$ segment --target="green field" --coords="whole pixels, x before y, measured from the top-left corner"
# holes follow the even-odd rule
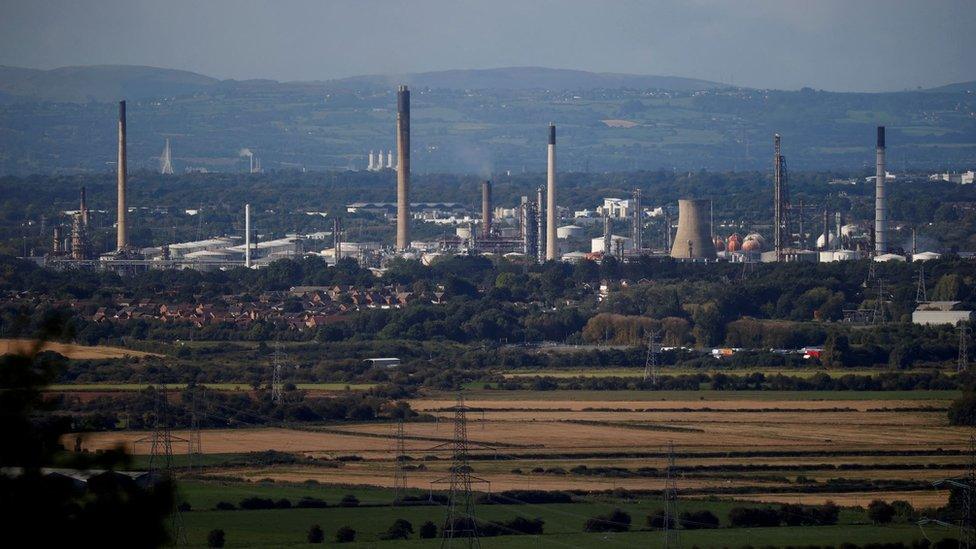
[[[190,546],[202,546],[208,532],[216,527],[225,530],[229,547],[273,547],[305,545],[305,533],[312,524],[318,524],[325,530],[328,542],[340,526],[350,526],[358,532],[356,546],[377,544],[432,547],[441,541],[412,539],[405,541],[383,541],[378,537],[397,517],[411,521],[416,531],[423,522],[429,520],[440,526],[445,508],[437,505],[394,507],[387,505],[392,496],[388,489],[186,481],[180,484],[182,494],[194,509],[183,514]],[[489,522],[506,521],[516,517],[541,518],[546,522],[543,536],[506,536],[484,539],[483,544],[490,547],[536,547],[540,544],[559,546],[588,547],[619,545],[634,547],[658,547],[662,541],[660,532],[640,531],[612,534],[583,534],[583,524],[590,517],[619,507],[631,514],[633,530],[645,529],[645,515],[663,506],[655,499],[622,502],[591,500],[568,504],[481,505],[477,507],[478,519]],[[754,545],[838,545],[843,542],[856,543],[910,541],[923,537],[917,526],[905,523],[887,526],[871,526],[860,509],[844,509],[837,526],[758,528],[725,528],[709,531],[681,531],[681,542],[689,546],[712,547]],[[287,498],[295,502],[303,496],[317,497],[334,505],[344,494],[355,494],[362,507],[347,508],[210,511],[218,501],[236,502],[245,497]],[[678,511],[708,509],[724,522],[730,508],[747,504],[725,501],[683,500]],[[926,532],[932,541],[954,532],[940,528],[930,528]]]
[[[893,371],[891,370],[864,368],[838,369],[808,368],[763,368],[709,369],[705,371],[688,368],[665,368],[658,368],[658,375],[669,376],[723,373],[742,376],[759,373],[769,376],[778,375],[807,378],[820,374],[826,374],[832,377],[838,377],[846,375],[875,375]],[[602,368],[596,367],[584,368],[537,370],[524,369],[504,371],[502,375],[509,378],[532,377],[543,376],[557,378],[593,377],[621,377],[642,379],[644,375],[643,368]],[[919,373],[927,370],[912,370],[896,370],[900,373]]]
[[[485,384],[476,382],[468,384],[469,390],[463,395],[469,400],[526,401],[687,401],[808,401],[856,400],[875,401],[898,400],[939,401],[951,400],[960,396],[962,391],[952,390],[862,391],[782,391],[772,390],[766,391],[744,390],[740,391],[682,390],[649,391],[629,390],[609,391],[587,390],[563,390],[541,391],[519,390],[485,390],[480,388]],[[455,399],[457,393],[428,393],[427,398]]]
[[[140,391],[147,388],[150,384],[106,383],[96,383],[92,384],[55,384],[47,386],[46,391],[63,392],[89,392],[102,391],[121,392]],[[323,391],[368,390],[375,386],[374,384],[324,383],[299,383],[295,386],[301,390]],[[252,387],[245,383],[205,383],[197,385],[219,391],[251,391]],[[160,384],[156,387],[162,387],[167,390],[182,390],[186,388],[186,384],[179,383],[175,384]]]

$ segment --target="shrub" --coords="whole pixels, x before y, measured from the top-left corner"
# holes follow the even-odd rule
[[[665,529],[665,518],[666,512],[662,509],[656,509],[647,515],[646,520],[647,526],[654,529]],[[670,527],[673,528],[675,524],[673,516],[670,521]]]
[[[213,529],[208,533],[207,540],[207,546],[211,548],[221,548],[225,546],[225,532],[221,529]]]
[[[544,521],[540,518],[529,519],[522,517],[517,517],[509,521],[502,523],[508,533],[515,533],[529,535],[539,535],[543,534]]]
[[[292,506],[291,501],[285,498],[282,498],[274,502],[274,507],[277,509],[290,509]]]
[[[215,506],[215,510],[235,510],[238,508],[232,503],[224,501],[219,501]]]
[[[782,519],[780,512],[775,509],[769,508],[737,507],[729,510],[729,524],[734,527],[766,527],[779,526]]]
[[[401,518],[395,520],[393,524],[388,529],[381,537],[384,539],[394,540],[399,539],[407,539],[414,531],[412,524],[406,520]]]
[[[679,522],[684,529],[707,529],[718,528],[720,523],[719,518],[709,510],[700,510],[698,511],[692,511],[681,513]]]
[[[895,508],[891,505],[881,500],[874,500],[868,505],[867,512],[868,517],[873,523],[878,525],[890,523],[894,517],[896,512]]]
[[[241,500],[238,506],[242,509],[249,510],[254,510],[271,509],[275,508],[275,503],[271,498],[250,497]]]
[[[344,507],[357,507],[360,503],[357,497],[351,494],[346,494],[348,495],[343,496],[339,503],[339,506]]]
[[[620,509],[616,509],[607,515],[599,515],[587,520],[584,526],[584,531],[591,532],[621,532],[630,530],[631,518],[629,514]]]
[[[420,538],[429,539],[437,537],[437,526],[431,521],[425,521],[421,526],[419,530],[419,534]]]
[[[302,497],[297,504],[297,507],[302,508],[324,508],[328,506],[326,502],[318,498],[310,497]]]
[[[354,542],[356,535],[356,531],[348,526],[344,526],[339,528],[336,532],[335,537],[335,541],[338,543]]]
[[[309,529],[307,533],[307,539],[308,543],[313,544],[318,544],[323,543],[324,539],[324,532],[319,524],[313,524]]]

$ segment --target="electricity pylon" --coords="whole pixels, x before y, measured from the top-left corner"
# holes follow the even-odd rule
[[[271,397],[273,404],[280,405],[283,399],[283,389],[281,375],[282,364],[281,359],[280,344],[276,343],[274,354],[273,352],[272,371]]]
[[[454,435],[452,443],[453,456],[449,476],[433,481],[433,483],[449,483],[449,498],[443,530],[441,548],[453,547],[456,539],[461,538],[465,540],[464,545],[469,548],[480,547],[478,535],[472,484],[476,482],[485,483],[489,481],[473,476],[468,459],[468,446],[466,413],[468,408],[464,405],[463,397],[459,393],[454,410]]]
[[[398,505],[402,503],[406,493],[406,477],[405,462],[406,458],[405,449],[405,436],[403,419],[399,418],[396,423],[395,430],[395,446],[394,469],[394,492],[393,505]]]
[[[923,303],[928,301],[927,296],[927,292],[924,274],[924,266],[920,266],[918,274],[916,297],[916,303]]]
[[[150,386],[153,392],[153,433],[148,437],[142,437],[134,442],[139,443],[149,443],[151,447],[148,469],[152,476],[156,476],[161,480],[171,481],[172,477],[173,459],[173,442],[184,442],[189,444],[189,440],[173,436],[171,431],[168,414],[168,404],[165,393],[165,388],[161,389],[157,386]],[[177,545],[188,545],[187,539],[181,512],[177,506],[172,509],[172,521],[171,528]]]
[[[657,384],[657,371],[659,364],[660,345],[659,336],[660,331],[648,331],[648,339],[644,373],[643,378],[645,382],[649,381],[653,384]]]
[[[677,492],[675,458],[673,441],[669,441],[668,446],[668,452],[664,493],[664,502],[665,506],[664,519],[664,545],[665,549],[675,549],[680,546],[680,542],[678,530],[679,524],[677,505],[677,501],[678,497]]]
[[[959,340],[958,349],[957,372],[962,372],[967,371],[969,366],[968,347],[968,343],[970,335],[970,330],[968,322],[960,322],[958,325]]]

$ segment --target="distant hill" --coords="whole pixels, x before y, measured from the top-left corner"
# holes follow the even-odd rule
[[[125,98],[135,100],[181,95],[187,95],[211,89],[221,81],[210,77],[187,71],[141,66],[109,65],[65,67],[49,70],[42,70],[0,66],[0,92],[9,99],[24,99],[40,101],[71,102],[107,102]]]
[[[657,88],[681,91],[719,88],[724,86],[718,83],[680,77],[599,73],[575,70],[523,67],[475,70],[453,70],[395,75],[367,75],[324,81],[283,83],[272,80],[220,80],[193,72],[143,66],[101,65],[68,67],[46,70],[0,66],[0,96],[8,101],[108,102],[123,98],[138,100],[187,95],[214,90],[250,92],[256,89],[277,90],[289,89],[311,92],[337,88],[391,88],[403,83],[416,87],[448,89],[488,89],[511,90],[541,89],[554,90],[583,90],[601,88],[627,88],[636,89]]]
[[[923,90],[927,92],[948,93],[955,93],[976,92],[976,81],[970,81],[966,82],[955,83]]]
[[[448,89],[495,89],[516,90],[537,89],[560,90],[584,90],[601,88],[616,89],[622,88],[639,89],[655,88],[682,91],[723,88],[728,86],[717,82],[672,76],[638,75],[615,73],[596,73],[587,71],[538,67],[509,67],[507,68],[453,70],[393,75],[368,75],[332,80],[326,84],[339,84],[351,87],[387,87],[401,83],[416,87],[424,87]]]

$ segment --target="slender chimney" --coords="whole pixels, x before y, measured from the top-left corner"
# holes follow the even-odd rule
[[[537,203],[536,208],[537,232],[537,258],[539,262],[545,261],[546,247],[546,238],[547,232],[546,227],[547,219],[545,203],[544,190],[541,186],[537,190]]]
[[[556,259],[557,251],[557,238],[556,234],[557,224],[556,185],[556,151],[555,147],[556,139],[556,129],[554,124],[550,123],[549,130],[548,153],[547,193],[546,230],[546,239],[545,256],[546,260],[552,260]]]
[[[609,212],[605,212],[604,215],[603,247],[603,253],[605,257],[611,255],[612,235],[612,224]]]
[[[482,182],[482,232],[483,238],[490,238],[492,230],[493,219],[492,216],[492,192],[491,181],[486,180]]]
[[[119,101],[118,134],[117,180],[117,250],[122,251],[128,247],[126,190],[127,182],[126,141],[126,101]]]
[[[888,229],[886,187],[886,174],[885,127],[880,125],[877,130],[876,165],[876,195],[875,218],[875,254],[883,254],[888,252]]]
[[[408,249],[410,244],[409,229],[410,214],[409,201],[410,173],[410,93],[406,85],[400,85],[397,95],[397,164],[397,223],[396,244],[397,250],[402,251]]]
[[[773,244],[777,262],[782,260],[783,244],[783,237],[782,233],[783,225],[783,204],[782,171],[781,139],[779,134],[774,134],[774,217]]]
[[[87,200],[86,187],[82,186],[80,190],[80,204],[79,211],[83,228],[84,227],[87,228],[89,221],[89,214],[87,206]]]
[[[251,226],[250,205],[245,203],[245,268],[251,268]]]

